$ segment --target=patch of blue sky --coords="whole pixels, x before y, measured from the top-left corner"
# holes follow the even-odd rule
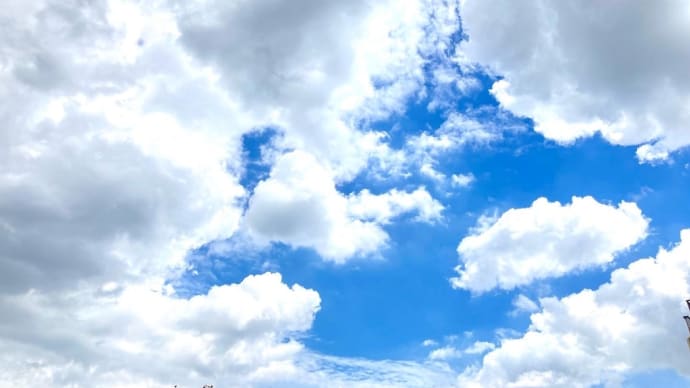
[[[243,157],[245,169],[240,181],[243,187],[249,191],[253,190],[258,182],[268,177],[270,170],[270,166],[265,159],[265,147],[269,147],[274,139],[278,134],[277,130],[273,128],[263,128],[253,132],[247,133],[242,136],[243,150]]]

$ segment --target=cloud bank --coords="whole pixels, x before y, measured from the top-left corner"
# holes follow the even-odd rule
[[[686,69],[690,67],[690,47],[686,44],[690,29],[690,6],[684,1],[662,1],[650,6],[645,0],[626,3],[611,2],[604,4],[569,1],[550,2],[530,1],[517,3],[509,1],[489,2],[470,0],[462,3],[461,14],[463,30],[468,37],[459,47],[459,61],[470,66],[477,64],[499,78],[490,90],[502,107],[518,115],[533,118],[536,130],[547,138],[563,144],[598,134],[614,145],[638,145],[637,156],[641,161],[665,160],[672,152],[690,145],[690,131],[687,124],[690,120],[690,82]]]

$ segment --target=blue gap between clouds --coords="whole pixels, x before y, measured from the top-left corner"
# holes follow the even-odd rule
[[[252,191],[258,182],[268,177],[271,166],[263,162],[262,157],[262,147],[269,146],[276,136],[278,136],[278,130],[268,127],[242,135],[243,153],[243,158],[245,161],[245,171],[239,183],[249,191]]]

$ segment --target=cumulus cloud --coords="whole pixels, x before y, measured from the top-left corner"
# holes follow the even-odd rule
[[[474,111],[463,112],[449,111],[445,120],[438,128],[408,137],[403,151],[405,167],[411,168],[440,185],[448,184],[458,187],[467,187],[474,179],[473,174],[451,174],[450,178],[439,167],[439,158],[469,147],[485,147],[496,141],[500,140],[506,132],[517,132],[523,130],[523,126],[503,111],[487,108]],[[481,110],[490,111],[492,115],[492,119],[481,118],[487,113]]]
[[[208,241],[228,237],[238,228],[244,191],[231,171],[238,168],[236,132],[222,131],[219,117],[200,114],[192,121],[183,109],[173,113],[172,108],[185,105],[162,97],[161,88],[186,88],[194,82],[199,88],[186,91],[189,98],[213,108],[233,112],[233,108],[204,73],[192,65],[173,44],[176,36],[174,25],[165,14],[140,10],[131,19],[150,17],[159,22],[140,31],[152,48],[146,53],[119,51],[111,49],[124,44],[132,26],[119,19],[119,5],[88,8],[83,12],[56,4],[35,4],[25,11],[33,23],[19,23],[24,17],[13,18],[7,26],[8,35],[0,44],[6,62],[0,75],[2,99],[6,102],[1,110],[0,217],[4,232],[0,236],[0,290],[13,292],[72,287],[77,282],[92,282],[96,285],[113,280],[166,276],[167,272],[182,266],[186,252]],[[152,62],[155,56],[161,64],[157,78],[152,78]]]
[[[180,19],[181,41],[188,50],[216,70],[226,88],[236,93],[244,108],[271,120],[270,124],[286,132],[283,147],[308,149],[335,171],[337,179],[351,178],[364,167],[370,158],[385,158],[386,148],[379,146],[379,134],[354,129],[354,122],[384,118],[393,112],[402,111],[405,101],[421,92],[424,80],[423,67],[432,55],[442,52],[450,46],[451,35],[458,29],[457,2],[407,0],[403,1],[380,1],[358,0],[345,2],[309,0],[291,1],[264,0],[238,5],[222,1],[208,0],[185,4]]]
[[[531,313],[537,311],[539,307],[533,300],[523,294],[519,294],[512,302],[514,309],[510,314],[515,315],[522,313]]]
[[[478,341],[469,346],[468,348],[464,349],[464,353],[469,354],[474,354],[472,355],[480,354],[484,353],[495,348],[495,344],[490,342],[482,341]]]
[[[683,300],[690,292],[690,229],[681,232],[681,242],[670,250],[661,249],[655,258],[640,259],[623,268],[613,271],[609,281],[594,290],[586,289],[562,298],[549,297],[540,299],[541,310],[531,316],[531,324],[527,332],[519,338],[502,340],[499,347],[485,356],[480,368],[468,368],[459,379],[459,385],[465,387],[501,386],[506,387],[540,386],[563,387],[583,387],[620,384],[627,374],[654,370],[671,369],[685,376],[690,376],[690,358],[685,340],[688,332],[681,318],[687,311]]]
[[[267,273],[248,277],[238,284],[214,286],[205,294],[183,299],[143,285],[99,292],[88,290],[73,290],[69,295],[32,292],[26,294],[2,297],[0,304],[6,313],[0,328],[0,342],[6,351],[3,357],[13,369],[0,369],[1,381],[45,386],[82,385],[111,386],[110,382],[127,386],[141,386],[142,381],[193,386],[202,381],[250,381],[253,375],[274,368],[296,368],[291,361],[303,346],[289,336],[294,333],[308,330],[320,305],[319,294],[296,285],[289,287],[283,283],[280,274]]]
[[[548,138],[564,144],[599,133],[612,144],[639,145],[637,156],[642,161],[665,159],[672,152],[690,144],[690,131],[686,125],[690,120],[690,84],[686,69],[690,67],[690,47],[686,43],[690,30],[690,6],[682,0],[658,2],[652,8],[645,0],[622,4],[613,2],[594,7],[575,1],[544,2],[532,1],[518,3],[507,1],[489,3],[471,0],[464,2],[461,11],[463,30],[469,37],[459,46],[460,60],[467,64],[478,64],[500,78],[490,90],[502,106],[518,115],[533,118],[536,130]]]
[[[350,215],[362,219],[372,220],[378,223],[385,224],[390,222],[392,218],[400,214],[415,211],[418,213],[416,219],[425,222],[433,222],[439,220],[443,209],[443,205],[433,198],[424,187],[420,187],[415,190],[410,192],[406,192],[393,189],[382,194],[376,195],[371,193],[365,189],[358,193],[348,197],[348,211]]]
[[[527,284],[535,280],[564,275],[568,272],[601,266],[611,262],[617,253],[629,248],[646,237],[649,221],[634,202],[622,202],[617,206],[603,204],[590,197],[573,197],[571,203],[563,205],[558,202],[550,202],[545,198],[539,198],[528,208],[510,209],[494,220],[484,222],[461,241],[457,248],[462,264],[455,268],[459,275],[451,280],[453,287],[466,289],[480,293],[496,288],[508,289]]]
[[[476,179],[474,175],[471,173],[467,173],[469,174],[453,174],[451,177],[451,181],[453,186],[460,187],[467,187],[471,185]]]
[[[474,356],[482,354],[494,349],[496,347],[494,343],[483,341],[476,341],[464,349],[460,349],[452,345],[447,345],[433,350],[429,353],[428,358],[430,360],[442,360],[447,361],[460,358],[467,355]]]
[[[336,189],[333,172],[321,166],[311,154],[299,151],[293,151],[278,158],[269,177],[257,185],[250,200],[246,216],[246,224],[255,237],[271,241],[279,241],[298,247],[313,247],[322,257],[338,262],[343,262],[349,258],[374,253],[387,243],[388,236],[381,226],[390,222],[392,218],[407,212],[417,212],[417,220],[429,222],[439,219],[443,206],[423,188],[410,192],[394,190],[378,195],[372,194],[367,190],[347,196],[342,194]]]
[[[393,2],[260,1],[232,4],[212,1],[176,2],[95,1],[84,3],[48,1],[3,3],[0,49],[0,229],[0,345],[5,351],[0,358],[0,384],[54,386],[157,386],[171,383],[196,384],[201,377],[248,381],[291,371],[302,348],[293,332],[307,331],[320,304],[317,292],[283,284],[277,273],[250,277],[238,284],[218,286],[191,299],[177,297],[169,283],[185,270],[185,255],[204,244],[232,236],[238,229],[247,195],[238,180],[242,170],[241,136],[258,128],[273,127],[281,131],[281,150],[299,149],[319,155],[309,168],[333,172],[327,183],[348,180],[375,158],[385,160],[389,152],[380,134],[354,124],[395,113],[423,84],[423,67],[429,54],[448,47],[455,13],[440,25],[431,15],[456,5],[433,1],[406,1],[396,13],[387,12]],[[439,208],[424,190],[388,192],[384,212],[358,209],[370,220],[357,222],[348,211],[349,198],[340,194],[333,189],[316,189],[345,201],[342,232],[370,239],[360,250],[371,251],[387,238],[380,226],[403,212],[415,211],[424,221],[434,219]]]

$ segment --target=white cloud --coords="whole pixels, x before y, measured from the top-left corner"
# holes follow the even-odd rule
[[[467,355],[474,356],[482,354],[494,349],[496,347],[494,343],[483,341],[476,341],[464,349],[460,349],[452,345],[448,345],[434,349],[429,353],[428,358],[430,360],[441,361],[447,361],[461,358]]]
[[[429,62],[428,56],[444,52],[450,45],[450,36],[458,29],[457,3],[425,0],[328,2],[311,0],[289,1],[262,0],[239,4],[229,4],[223,1],[207,0],[185,4],[180,18],[181,42],[198,58],[218,71],[226,89],[237,94],[244,108],[262,117],[271,117],[271,124],[286,132],[283,147],[307,149],[334,171],[337,179],[349,179],[366,166],[368,159],[386,157],[386,147],[380,147],[378,134],[356,130],[353,125],[358,121],[385,118],[392,112],[401,112],[407,99],[413,97],[423,89],[424,75],[423,66]]]
[[[493,349],[496,347],[494,343],[483,341],[477,341],[467,348],[463,350],[464,353],[474,355],[481,354]]]
[[[381,226],[390,222],[392,218],[407,212],[417,212],[418,221],[430,222],[439,218],[443,207],[423,187],[409,193],[395,190],[378,195],[371,194],[368,190],[346,196],[337,191],[333,173],[320,165],[312,155],[297,150],[281,156],[276,162],[269,178],[259,183],[254,190],[246,215],[246,222],[255,237],[271,241],[279,241],[295,246],[314,248],[322,257],[338,262],[343,262],[351,257],[372,254],[386,244],[388,236]]]
[[[296,368],[292,361],[302,350],[302,345],[291,338],[292,334],[308,330],[320,305],[319,295],[298,285],[289,287],[283,283],[279,274],[266,274],[246,277],[241,283],[213,287],[205,294],[182,300],[146,285],[128,286],[116,292],[95,293],[88,289],[73,290],[69,295],[33,292],[1,298],[0,304],[7,313],[0,328],[0,343],[5,351],[5,359],[13,369],[0,368],[2,382],[47,386],[81,385],[108,386],[119,383],[123,386],[141,386],[141,381],[192,386],[202,381],[251,381],[254,374],[276,366]]]
[[[389,223],[393,217],[404,213],[413,212],[418,212],[416,219],[423,222],[433,222],[440,219],[443,209],[443,205],[432,197],[424,187],[420,187],[411,192],[406,192],[393,189],[382,194],[376,195],[372,194],[366,189],[354,195],[348,195],[348,211],[351,216],[361,219],[372,220],[382,224]]]
[[[445,347],[437,348],[430,352],[428,358],[431,360],[447,360],[462,357],[462,351],[452,346],[443,346]]]
[[[3,108],[0,148],[0,177],[2,228],[13,233],[2,237],[3,288],[47,287],[90,277],[98,283],[120,276],[158,275],[181,264],[187,251],[206,242],[231,236],[237,227],[244,190],[237,183],[237,172],[241,167],[239,135],[258,127],[275,124],[286,130],[285,142],[325,155],[322,162],[331,166],[346,166],[335,174],[343,177],[362,167],[362,154],[385,156],[380,134],[355,130],[345,116],[379,101],[371,79],[386,73],[392,88],[403,94],[387,93],[385,106],[398,104],[410,90],[395,85],[419,79],[419,68],[424,62],[417,49],[427,52],[447,47],[450,21],[427,28],[429,13],[444,12],[445,4],[405,2],[404,12],[392,14],[382,5],[312,3],[318,16],[304,23],[302,12],[281,12],[300,8],[292,2],[248,3],[229,8],[210,2],[168,8],[165,3],[137,4],[121,1],[76,8],[57,2],[7,5],[1,53],[6,58],[1,71]],[[248,15],[259,18],[272,15],[285,26],[280,34],[256,34]],[[222,40],[195,38],[217,32],[214,28],[233,28]],[[246,56],[268,55],[276,61],[248,62]],[[314,126],[296,116],[307,111],[320,125]],[[332,108],[332,101],[349,101],[355,101],[346,108]],[[338,122],[321,130],[323,115]],[[277,74],[260,67],[284,63]],[[250,80],[250,89],[232,87],[245,80]],[[302,72],[305,63],[314,64],[314,73]],[[233,41],[247,35],[258,39]],[[230,48],[221,52],[218,45]]]
[[[427,347],[434,346],[438,345],[437,341],[431,339],[427,339],[422,342],[422,346]]]
[[[453,385],[457,377],[457,372],[453,371],[445,362],[437,361],[418,362],[385,360],[375,361],[362,359],[326,356],[315,354],[308,354],[300,359],[301,372],[283,386],[290,387],[353,387],[362,388],[391,387],[447,387]],[[272,387],[281,386],[276,379],[266,386]]]
[[[462,146],[470,144],[478,144],[487,143],[500,137],[500,130],[492,127],[489,123],[483,123],[457,112],[451,112],[441,126],[432,133],[424,132],[417,136],[413,136],[407,140],[407,146],[412,154],[416,154],[433,156],[456,149]]]
[[[538,199],[528,208],[510,209],[494,221],[480,226],[461,241],[457,248],[462,264],[455,268],[459,276],[452,279],[453,286],[481,293],[495,288],[508,289],[527,284],[535,280],[560,276],[570,272],[604,265],[611,262],[617,253],[629,248],[646,237],[649,220],[645,217],[635,203],[622,202],[617,206],[601,204],[591,197],[572,197],[572,203],[563,205],[558,202],[550,202],[545,198]]]
[[[452,63],[452,59],[448,59],[447,63],[441,64],[433,70],[431,79],[433,87],[431,96],[431,100],[426,107],[430,111],[441,109],[446,110],[450,110],[455,107],[459,97],[481,89],[481,82],[476,78],[470,75],[464,74],[458,68],[456,64]]]
[[[73,287],[76,282],[88,282],[96,286],[111,281],[130,280],[148,276],[161,278],[182,267],[188,251],[208,241],[229,237],[238,228],[244,191],[231,171],[238,168],[238,132],[228,131],[220,117],[200,114],[191,120],[187,103],[162,96],[161,88],[184,89],[188,98],[196,103],[233,114],[234,108],[203,70],[194,67],[174,45],[176,30],[167,13],[142,10],[131,15],[134,25],[139,17],[158,21],[139,32],[152,47],[146,52],[136,53],[136,60],[120,56],[112,47],[124,44],[132,26],[119,24],[118,6],[78,10],[56,5],[36,4],[35,13],[13,19],[7,28],[8,35],[0,45],[7,64],[0,73],[4,106],[0,113],[0,159],[0,220],[10,232],[0,234],[0,291],[16,292]],[[149,78],[154,57],[161,61],[156,78]],[[21,24],[18,20],[36,20]]]
[[[658,2],[652,8],[645,0],[628,3],[609,3],[602,7],[589,7],[575,1],[543,2],[538,1],[489,3],[471,0],[463,3],[461,14],[463,29],[469,37],[459,47],[461,62],[478,63],[503,78],[495,83],[491,91],[503,107],[516,114],[534,119],[536,130],[548,138],[564,144],[599,133],[612,144],[639,145],[637,156],[643,161],[667,158],[669,153],[690,144],[690,131],[686,125],[690,120],[690,85],[686,69],[690,67],[690,47],[685,43],[690,31],[690,5],[682,0]]]
[[[532,300],[528,297],[520,293],[512,302],[514,309],[512,313],[514,315],[521,313],[531,313],[537,311],[539,308],[537,304]]]
[[[476,179],[475,176],[471,173],[467,173],[469,174],[453,174],[451,177],[451,181],[453,185],[453,186],[462,187],[467,187],[471,185]]]
[[[503,111],[487,108],[474,111],[469,111],[465,113],[454,111],[449,112],[444,122],[437,128],[432,131],[424,131],[418,135],[408,136],[403,151],[404,157],[400,164],[409,169],[416,171],[441,185],[448,184],[458,187],[465,187],[474,181],[474,177],[471,173],[451,175],[450,181],[445,172],[440,171],[438,159],[451,153],[460,151],[468,147],[485,147],[496,141],[500,140],[505,132],[517,132],[523,130],[523,126]],[[491,110],[492,119],[474,118],[487,114],[481,110]]]
[[[486,143],[497,139],[500,135],[500,130],[487,123],[483,123],[471,118],[457,112],[451,112],[438,130],[439,134],[449,137],[455,145],[474,144]]]
[[[319,165],[314,157],[306,153],[297,151],[281,156],[275,164],[269,178],[259,183],[254,190],[246,215],[246,220],[248,227],[255,237],[273,241],[281,241],[295,246],[312,247],[325,258],[341,262],[352,256],[373,253],[386,243],[388,236],[377,224],[363,221],[348,216],[348,199],[336,190],[332,173]]]
[[[444,185],[447,180],[446,174],[438,170],[438,156],[449,152],[456,151],[464,145],[482,143],[497,138],[485,125],[453,111],[441,126],[432,133],[426,132],[408,138],[403,151],[404,157],[398,163],[410,169],[414,169],[437,184]],[[457,178],[453,175],[451,182],[455,187],[457,179],[468,176],[462,175]]]
[[[559,299],[552,297],[540,299],[541,310],[531,316],[530,329],[519,338],[502,340],[499,347],[486,355],[480,368],[465,370],[458,383],[464,387],[502,386],[507,387],[538,386],[567,387],[586,387],[600,384],[616,386],[628,374],[653,370],[670,369],[690,377],[690,356],[684,339],[689,335],[681,317],[687,313],[684,300],[690,292],[690,229],[681,232],[681,242],[671,250],[661,249],[655,258],[640,259],[623,268],[615,270],[611,275],[610,281],[593,290],[587,289]]]
[[[444,182],[446,178],[445,174],[438,172],[431,162],[425,162],[420,166],[419,170],[421,174],[426,176],[434,181],[440,183]]]
[[[319,154],[311,169],[332,171],[328,182],[348,180],[371,160],[390,157],[381,135],[356,126],[362,120],[384,117],[397,109],[423,85],[424,54],[446,48],[450,33],[443,23],[429,27],[429,14],[444,11],[447,5],[427,1],[388,2],[254,1],[231,4],[204,0],[195,2],[158,2],[98,1],[75,4],[56,1],[12,2],[3,5],[0,47],[0,229],[0,348],[0,385],[71,386],[156,386],[172,384],[200,385],[211,378],[245,382],[301,371],[294,362],[304,350],[294,335],[308,330],[319,305],[317,292],[283,284],[278,275],[251,276],[238,285],[223,285],[190,299],[177,298],[169,285],[185,268],[185,255],[201,245],[231,236],[237,231],[246,194],[238,179],[242,169],[241,134],[272,125],[282,130],[281,147]],[[358,250],[371,250],[387,237],[378,225],[413,207],[421,219],[434,219],[438,207],[419,191],[389,193],[387,213],[368,213],[379,221],[358,223],[361,230],[337,229],[370,241]],[[343,219],[348,219],[347,199],[331,187],[315,193],[337,196],[346,202]],[[374,88],[374,81],[382,81],[387,87]],[[399,13],[387,11],[394,2]]]

